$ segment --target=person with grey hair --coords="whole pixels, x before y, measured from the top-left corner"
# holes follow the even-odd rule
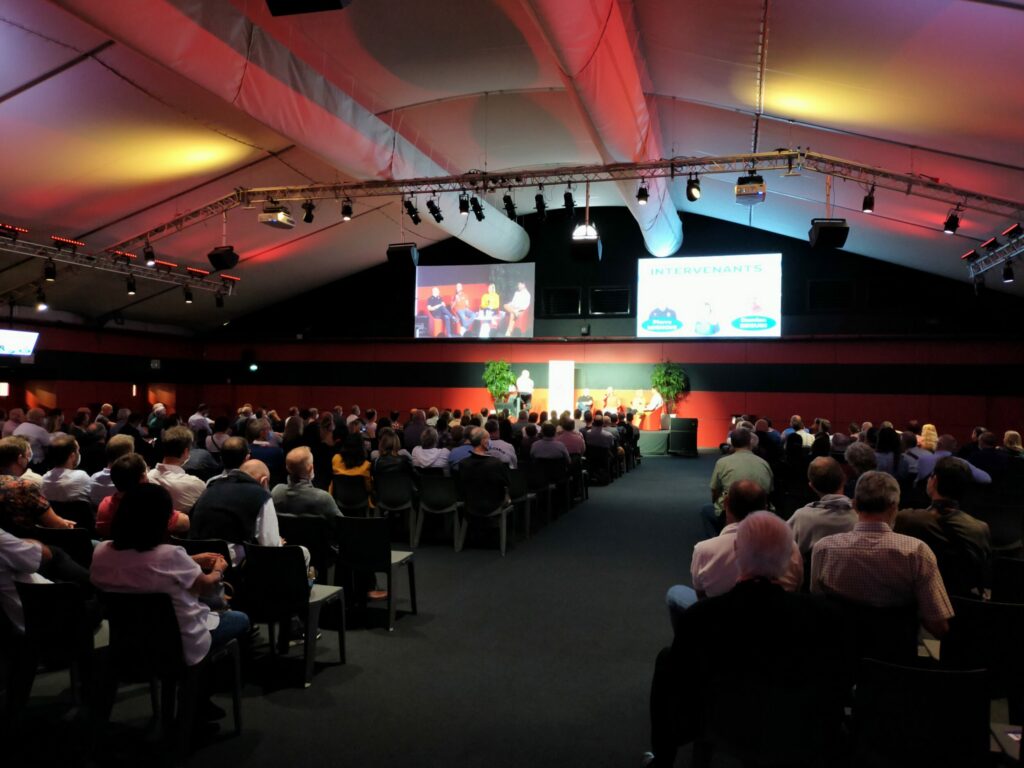
[[[752,452],[752,443],[753,433],[747,428],[738,428],[732,432],[731,454],[721,457],[716,463],[710,481],[711,503],[702,507],[701,516],[704,527],[705,538],[712,538],[718,535],[725,526],[724,503],[729,487],[738,480],[751,480],[770,494],[773,487],[773,473],[768,463]]]
[[[857,514],[853,509],[851,499],[843,493],[845,478],[842,468],[833,457],[817,457],[809,464],[807,475],[809,485],[819,499],[796,510],[786,522],[792,531],[802,556],[808,561],[814,544],[824,536],[851,531],[857,522]]]
[[[442,468],[445,475],[449,474],[449,466],[450,452],[448,448],[438,447],[438,431],[431,426],[423,430],[421,437],[421,444],[413,448],[412,455],[412,464],[416,469],[433,468]]]
[[[858,441],[850,444],[846,449],[844,453],[847,469],[848,478],[844,487],[844,494],[849,497],[853,496],[855,487],[858,479],[864,472],[876,470],[877,466],[877,459],[874,449],[864,441]]]
[[[854,499],[858,520],[852,532],[836,534],[822,538],[813,546],[810,585],[812,593],[833,594],[853,602],[878,607],[894,607],[916,605],[922,625],[939,639],[946,634],[953,611],[933,552],[922,540],[893,532],[900,495],[899,483],[889,474],[872,470],[864,473],[857,481]]]
[[[728,593],[697,603],[680,617],[672,647],[661,650],[656,662],[650,700],[652,751],[646,754],[642,764],[651,768],[672,767],[679,746],[694,741],[703,742],[694,751],[702,750],[710,762],[710,745],[702,740],[715,737],[756,750],[759,727],[797,727],[802,735],[794,735],[791,762],[804,764],[810,756],[826,765],[832,763],[830,749],[838,748],[844,693],[848,688],[843,671],[842,644],[835,642],[841,627],[835,609],[819,597],[785,591],[780,583],[788,569],[794,544],[791,532],[782,520],[768,511],[755,511],[745,517],[736,527],[734,543],[738,582]],[[723,733],[721,717],[714,735],[703,731],[712,711],[724,712],[735,731]],[[785,688],[788,706],[779,707],[780,686]]]

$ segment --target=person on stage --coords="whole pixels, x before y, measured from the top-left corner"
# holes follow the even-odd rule
[[[487,292],[481,297],[480,310],[486,313],[491,314],[499,308],[500,304],[500,298],[496,290],[495,284],[490,283],[487,288]]]
[[[444,334],[447,338],[452,336],[452,323],[454,316],[449,309],[440,295],[440,291],[438,287],[431,288],[431,296],[427,301],[427,310],[433,318],[442,320],[444,325]]]
[[[576,407],[581,411],[584,412],[592,411],[594,402],[593,397],[590,395],[589,388],[584,388],[582,394],[577,401]]]
[[[518,317],[527,311],[530,305],[531,300],[531,296],[524,282],[518,282],[516,290],[511,301],[504,306],[505,311],[509,313],[509,321],[506,333],[507,337],[511,336],[515,328],[515,324]]]
[[[451,311],[456,315],[461,326],[461,331],[460,335],[465,335],[469,330],[475,318],[475,316],[470,307],[469,299],[465,294],[462,283],[456,283],[454,295],[451,302]]]
[[[531,404],[534,387],[534,382],[530,376],[529,371],[524,368],[515,385],[520,398],[521,407],[528,410]]]

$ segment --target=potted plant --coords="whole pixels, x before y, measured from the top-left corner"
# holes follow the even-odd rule
[[[655,365],[651,377],[650,387],[661,396],[663,401],[663,413],[674,413],[676,400],[688,390],[689,382],[684,370],[676,363],[665,361]]]
[[[494,404],[495,410],[500,410],[502,404],[507,403],[509,389],[516,384],[516,377],[510,364],[506,361],[486,361],[482,378]]]

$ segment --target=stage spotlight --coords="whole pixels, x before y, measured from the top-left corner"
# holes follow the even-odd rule
[[[687,181],[686,190],[686,197],[688,201],[695,202],[699,200],[701,196],[700,180],[695,176],[691,176]]]
[[[995,235],[982,243],[979,247],[991,251],[997,249],[1001,244]]]
[[[469,212],[469,206],[470,204],[468,195],[464,193],[460,193],[459,198],[459,213],[464,216],[468,216]]]
[[[316,206],[311,200],[307,200],[301,206],[304,211],[303,219],[304,223],[311,224],[314,220],[314,213]]]
[[[1015,239],[1021,236],[1022,232],[1022,227],[1020,223],[1015,223],[1002,232],[1002,235],[1011,240]]]
[[[152,246],[147,242],[143,249],[143,254],[146,266],[151,267],[156,266],[156,259],[155,252]]]
[[[224,294],[218,291],[215,295],[215,304],[216,308],[221,309],[225,307],[225,301]]]
[[[961,259],[970,263],[975,261],[981,256],[976,249],[972,249],[961,256]]]
[[[189,287],[185,286],[184,289],[184,298],[186,304],[193,304],[193,292]]]
[[[486,218],[480,202],[477,197],[473,196],[470,200],[470,205],[475,216],[478,221],[482,221]]]
[[[572,214],[575,206],[574,198],[571,190],[567,190],[563,196],[565,209],[569,212],[570,216]]]
[[[426,203],[426,207],[436,222],[440,223],[445,219],[442,212],[436,201],[432,199],[428,199]]]
[[[47,259],[44,266],[44,278],[46,282],[55,282],[57,278],[57,270],[56,263],[51,259]]]
[[[546,202],[542,192],[538,192],[535,196],[535,206],[539,220],[544,220],[546,215]]]
[[[414,225],[419,225],[421,221],[418,211],[411,199],[406,199],[404,202],[404,206],[407,214]]]
[[[510,219],[515,220],[516,218],[516,209],[513,197],[509,192],[503,196],[503,204],[507,214]]]
[[[949,212],[945,220],[943,228],[944,234],[951,235],[955,234],[960,225],[960,219],[958,213],[959,209],[954,210]]]
[[[128,275],[126,282],[126,289],[127,295],[132,296],[136,295],[136,282],[134,276]]]
[[[644,181],[641,181],[639,188],[636,194],[636,198],[639,205],[645,205],[648,203],[649,195],[649,191]]]
[[[351,200],[347,199],[342,203],[341,212],[342,220],[346,222],[351,220],[353,216],[353,206]]]
[[[875,186],[873,183],[870,189],[863,199],[862,206],[862,213],[873,213],[875,204]]]
[[[43,288],[40,286],[37,291],[36,304],[36,311],[41,312],[45,311],[49,308]]]
[[[1002,272],[1002,283],[1014,283],[1014,271],[1011,263],[1008,259],[1004,264]]]

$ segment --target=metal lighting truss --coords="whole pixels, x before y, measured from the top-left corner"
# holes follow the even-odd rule
[[[1024,230],[1017,226],[1013,235],[1007,235],[1008,239],[1002,243],[989,248],[980,248],[973,251],[979,254],[978,258],[968,261],[968,269],[971,277],[975,278],[994,268],[999,267],[1024,253]]]
[[[20,240],[12,241],[0,239],[0,251],[20,256],[40,258],[71,265],[126,275],[132,275],[140,279],[150,280],[228,295],[233,293],[235,280],[177,271],[166,267],[137,265],[128,255],[103,252],[96,254],[80,252],[78,248],[58,247]]]

